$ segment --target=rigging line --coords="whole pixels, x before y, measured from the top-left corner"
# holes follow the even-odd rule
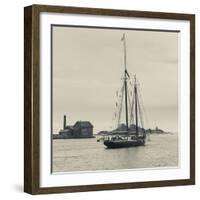
[[[149,121],[147,115],[146,109],[145,109],[141,95],[140,93],[141,105],[142,103],[141,107],[142,106],[143,113],[144,111],[144,116],[146,123],[147,127],[149,127]]]
[[[139,100],[140,99],[137,99],[138,103],[139,112],[139,116],[142,129],[143,127],[144,129],[144,126],[142,114],[141,106]]]
[[[118,114],[117,129],[120,125],[121,115],[122,111],[122,107],[124,95],[124,86],[125,88],[124,82],[121,89],[121,95],[120,96],[122,97],[119,97],[120,99],[119,113]]]
[[[132,89],[133,87],[132,96],[132,100],[130,108],[131,108],[130,113],[130,124],[134,123],[134,97],[135,99],[134,92],[134,88],[131,82],[130,83]]]
[[[128,92],[128,98],[129,108],[131,108],[131,103],[130,94]],[[130,118],[130,121],[129,122],[131,126],[131,117]],[[131,115],[131,113],[129,114]]]
[[[149,123],[146,111],[144,106],[142,97],[141,92],[141,88],[139,88],[139,93],[141,104],[143,110],[146,123],[146,126],[149,130]],[[148,138],[148,141],[150,141],[150,132],[147,132],[146,134]]]
[[[117,123],[116,122],[118,118],[119,109],[118,106],[118,102],[117,100],[115,104],[116,110],[113,114],[113,118],[112,119],[113,123]],[[121,98],[117,96],[119,95],[115,95],[119,98]],[[119,91],[115,92],[118,93],[118,92]]]
[[[141,103],[141,106],[144,113],[144,117],[146,122],[146,125],[149,129],[149,123],[146,110],[144,106],[142,97],[141,92],[141,88],[139,88],[139,95]]]
[[[137,138],[139,134],[138,129],[138,105],[137,101],[138,97],[137,92],[137,86],[136,75],[134,75],[134,86],[135,100],[135,118],[136,120],[135,121],[136,125],[135,123],[136,127],[136,136]]]
[[[149,130],[150,126],[149,128],[149,123],[147,115],[146,110],[144,106],[142,97],[141,92],[139,89],[139,95],[141,100],[142,108],[143,110],[146,123],[146,126]],[[148,132],[146,133],[148,138],[147,138],[149,142],[150,140],[150,132]]]
[[[137,100],[139,113],[139,117],[140,123],[142,128],[144,128],[144,124],[142,112],[141,103],[141,95],[140,91],[139,82],[137,84],[137,93],[138,91]]]

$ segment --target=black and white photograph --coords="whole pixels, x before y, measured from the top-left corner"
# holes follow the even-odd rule
[[[33,5],[25,8],[24,27],[25,42],[24,47],[24,91],[25,95],[24,102],[24,147],[24,191],[31,194],[38,194],[61,193],[155,187],[185,185],[195,185],[195,15],[186,13],[156,12],[133,10],[123,10],[96,8],[56,6],[50,5]]]
[[[179,167],[179,139],[180,135],[178,114],[179,104],[178,96],[179,92],[178,83],[179,48],[179,31],[142,29],[131,29],[79,26],[51,25],[51,112],[52,158],[51,163],[52,173],[98,171],[144,169],[167,169]]]

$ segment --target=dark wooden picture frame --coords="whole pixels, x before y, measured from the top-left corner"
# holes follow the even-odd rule
[[[77,192],[90,191],[107,190],[120,189],[137,188],[158,187],[165,186],[188,185],[195,184],[195,16],[191,14],[163,13],[159,12],[150,12],[123,10],[100,9],[92,8],[66,7],[60,6],[38,5],[33,5],[31,6],[25,7],[24,12],[24,191],[31,194],[61,193],[66,192]],[[40,187],[40,136],[40,104],[39,100],[40,92],[40,81],[39,77],[40,73],[40,54],[39,50],[40,40],[40,12],[59,13],[67,13],[108,16],[134,17],[160,19],[181,20],[186,20],[190,22],[190,179],[174,180],[170,180],[124,183],[103,184],[74,186],[52,187],[48,187],[46,188]]]

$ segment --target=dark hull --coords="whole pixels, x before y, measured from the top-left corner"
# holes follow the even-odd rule
[[[104,145],[108,148],[125,148],[132,147],[141,146],[145,145],[145,140],[143,139],[139,139],[137,140],[129,140],[131,141],[125,140],[116,140],[114,141],[110,140],[106,140],[104,141]]]

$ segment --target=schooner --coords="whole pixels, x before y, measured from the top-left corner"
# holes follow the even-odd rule
[[[140,98],[140,93],[138,90],[138,83],[135,74],[133,84],[131,83],[131,79],[127,69],[126,58],[126,38],[124,33],[121,41],[123,41],[124,57],[124,63],[123,82],[121,91],[120,98],[119,106],[117,115],[117,127],[115,130],[108,132],[107,137],[104,137],[104,145],[108,148],[116,148],[129,147],[140,146],[145,144],[146,135],[145,130],[143,127],[143,123],[141,107]],[[125,126],[122,127],[122,124],[120,124],[121,119],[122,115],[122,111],[123,107],[125,111]],[[139,127],[139,126],[139,121],[141,125],[141,127]],[[132,96],[132,98],[129,97]]]

